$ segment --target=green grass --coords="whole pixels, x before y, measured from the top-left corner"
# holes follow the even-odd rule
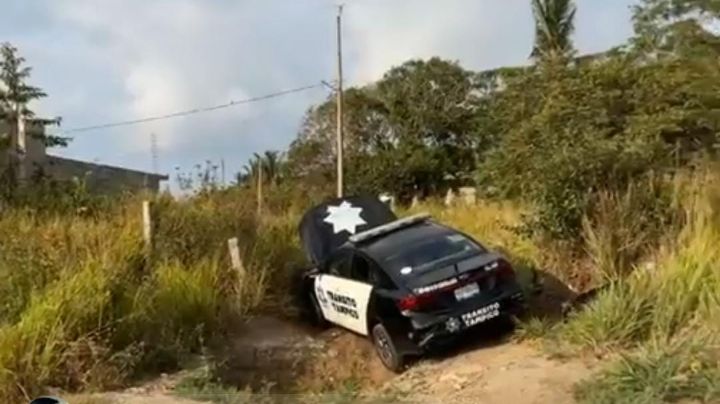
[[[90,209],[50,209],[19,207],[6,209],[0,219],[0,394],[6,403],[24,399],[52,386],[74,391],[95,390],[121,386],[138,375],[176,368],[185,357],[199,352],[208,340],[221,337],[235,320],[261,311],[286,315],[291,304],[287,299],[304,260],[297,241],[296,225],[310,198],[287,199],[288,195],[269,193],[266,214],[259,218],[255,215],[255,199],[250,191],[237,189],[208,192],[182,202],[160,197],[154,203],[155,251],[146,256],[141,233],[140,198],[126,197],[91,205]],[[578,388],[578,398],[587,402],[651,402],[681,398],[718,399],[718,343],[698,336],[720,335],[720,289],[720,182],[715,175],[696,176],[680,185],[678,203],[682,218],[672,218],[664,238],[658,238],[657,221],[644,221],[637,227],[628,220],[641,213],[648,196],[638,190],[640,199],[607,198],[599,214],[587,216],[585,241],[592,266],[589,270],[554,250],[551,244],[526,237],[514,230],[522,222],[523,206],[508,202],[481,202],[477,205],[447,208],[435,200],[423,203],[412,211],[428,211],[439,221],[461,229],[509,257],[517,269],[522,284],[529,289],[535,269],[551,269],[560,279],[571,279],[583,270],[612,275],[613,284],[586,308],[560,324],[533,317],[520,324],[518,336],[529,339],[544,339],[567,355],[588,350],[622,355],[621,359]],[[243,275],[231,269],[227,251],[227,238],[238,237],[246,270]],[[187,391],[223,394],[228,388],[208,380],[186,384]],[[612,253],[628,243],[635,229],[642,229],[647,245],[632,244],[619,258]],[[352,385],[338,387],[338,400],[355,399],[357,391]],[[653,270],[634,269],[639,259],[651,256],[656,264]]]
[[[244,390],[224,384],[213,377],[211,372],[206,368],[203,369],[185,378],[179,382],[174,391],[175,395],[185,398],[208,401],[219,404],[262,403],[314,403],[337,404],[361,402],[359,394],[361,382],[350,379],[345,381],[331,390],[320,393],[299,393],[287,394],[270,392],[270,385],[257,391]],[[370,402],[395,402],[396,400],[390,401],[386,399],[385,401],[374,400]]]
[[[704,402],[714,402],[720,398],[720,367],[718,367],[718,355],[720,347],[716,335],[705,335],[704,337],[692,336],[677,339],[669,343],[667,341],[649,342],[633,352],[624,354],[621,359],[609,366],[597,376],[579,385],[576,392],[578,399],[583,402],[603,404],[608,403],[645,403],[650,404],[676,401],[682,399],[692,399]]]
[[[151,256],[146,255],[141,233],[141,198],[124,197],[91,212],[30,208],[7,208],[0,219],[0,331],[0,397],[4,402],[20,400],[43,392],[47,385],[74,391],[118,387],[137,375],[176,368],[185,356],[199,351],[207,340],[222,335],[230,323],[242,316],[264,310],[274,310],[283,303],[272,296],[279,296],[291,286],[292,276],[302,258],[297,246],[296,226],[299,208],[287,205],[283,211],[271,212],[260,220],[255,216],[254,198],[243,190],[229,190],[177,202],[163,197],[154,202],[155,248]],[[246,272],[242,275],[231,269],[227,249],[227,238],[238,237]]]
[[[577,313],[566,323],[556,329],[552,337],[571,344],[580,349],[590,349],[601,352],[621,352],[624,358],[600,373],[597,377],[579,387],[579,397],[588,402],[652,402],[671,401],[683,398],[709,400],[720,400],[720,351],[717,338],[720,333],[720,222],[720,207],[719,178],[713,174],[704,177],[698,174],[690,187],[682,188],[688,196],[684,202],[685,224],[677,239],[660,251],[657,267],[653,270],[637,269],[626,278],[619,279],[584,310]]]

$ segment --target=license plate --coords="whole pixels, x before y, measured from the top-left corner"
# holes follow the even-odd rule
[[[466,326],[472,326],[489,320],[499,316],[500,314],[500,304],[496,302],[492,304],[470,312],[466,313],[461,316]]]
[[[479,294],[479,287],[477,283],[472,283],[456,289],[455,289],[454,293],[457,301],[464,300]]]

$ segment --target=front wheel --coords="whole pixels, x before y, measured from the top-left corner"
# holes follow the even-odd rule
[[[326,320],[323,313],[316,296],[311,293],[310,298],[313,308],[313,324],[317,327],[324,329],[330,326],[329,322]]]
[[[402,372],[404,365],[404,359],[403,355],[400,355],[390,334],[384,326],[380,323],[373,326],[372,333],[373,343],[377,353],[385,367],[396,373]]]

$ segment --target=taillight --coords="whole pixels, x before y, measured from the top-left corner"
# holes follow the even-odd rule
[[[417,295],[413,294],[408,295],[400,299],[397,303],[398,308],[402,311],[419,311],[427,307],[436,301],[437,293],[433,292],[434,293],[421,294]]]
[[[411,311],[416,310],[419,305],[418,298],[414,295],[408,295],[399,300],[397,303],[398,308],[402,311]]]

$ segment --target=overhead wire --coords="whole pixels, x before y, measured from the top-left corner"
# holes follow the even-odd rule
[[[113,122],[73,128],[66,130],[61,130],[60,135],[83,132],[101,129],[132,125],[174,118],[214,111],[240,105],[266,100],[325,86],[323,82],[314,84],[298,87],[240,100],[235,100],[222,104],[204,107],[200,107],[187,110],[174,112],[166,114]]]

